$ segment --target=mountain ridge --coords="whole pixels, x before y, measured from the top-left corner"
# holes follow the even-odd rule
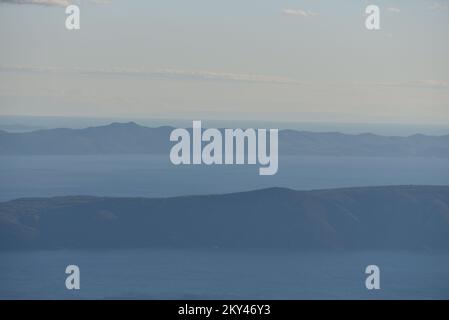
[[[115,122],[107,125],[75,129],[62,128],[37,130],[31,132],[13,133],[0,130],[0,155],[78,155],[101,154],[168,154],[173,143],[169,141],[169,134],[175,128],[168,126],[161,126],[153,128],[142,126],[134,122],[121,123]],[[367,133],[354,135],[335,132],[315,132],[286,129],[279,131],[279,154],[284,155],[348,156],[401,156],[436,157],[445,158],[449,157],[449,135],[435,136],[416,134],[405,137],[395,136],[384,136]]]
[[[449,186],[387,186],[300,191],[283,188],[272,188],[226,194],[164,198],[125,198],[80,196],[41,198],[26,198],[0,203],[0,250],[34,249],[70,249],[160,247],[179,248],[279,248],[299,250],[334,249],[363,250],[449,250]]]

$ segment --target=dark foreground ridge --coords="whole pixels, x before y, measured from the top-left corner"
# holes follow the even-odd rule
[[[0,246],[1,250],[79,248],[91,249],[100,248],[136,248],[141,247],[172,248],[279,248],[305,250],[324,249],[407,249],[449,250],[449,186],[389,186],[308,191],[296,191],[288,189],[274,188],[247,192],[219,195],[189,196],[169,198],[118,198],[79,196],[44,198],[29,198],[0,203]]]

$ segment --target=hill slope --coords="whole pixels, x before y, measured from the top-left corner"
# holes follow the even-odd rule
[[[23,199],[0,203],[0,248],[7,249],[68,248],[202,247],[274,248],[291,248],[308,250],[336,248],[351,249],[449,249],[449,187],[397,186],[308,191],[298,191],[276,188],[233,194],[152,199],[144,198],[109,198],[85,196]]]

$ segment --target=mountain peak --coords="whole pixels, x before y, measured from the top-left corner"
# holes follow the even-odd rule
[[[128,122],[114,122],[106,126],[111,127],[141,127],[136,122],[132,121]]]

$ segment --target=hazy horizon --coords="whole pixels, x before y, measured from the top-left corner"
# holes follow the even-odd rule
[[[421,124],[375,123],[345,122],[331,122],[311,121],[305,122],[241,119],[237,120],[208,118],[204,119],[194,117],[191,119],[173,118],[127,117],[81,117],[59,116],[32,116],[0,115],[0,130],[11,132],[26,132],[44,129],[64,128],[77,129],[81,129],[89,127],[102,126],[117,122],[119,123],[134,122],[140,125],[150,127],[168,126],[177,127],[192,127],[192,120],[199,120],[203,121],[205,127],[234,128],[273,128],[315,132],[337,132],[347,134],[356,134],[369,133],[387,136],[407,136],[418,134],[441,136],[449,134],[449,124],[431,124],[425,123]]]

